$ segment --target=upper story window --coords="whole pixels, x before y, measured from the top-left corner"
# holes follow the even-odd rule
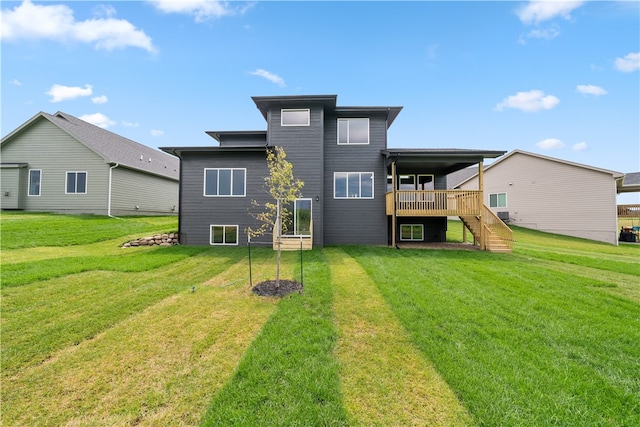
[[[29,172],[29,179],[28,196],[40,196],[41,192],[41,181],[42,171],[39,169],[30,169]]]
[[[507,194],[505,193],[492,193],[494,194],[489,194],[489,206],[492,208],[506,208],[507,206]]]
[[[338,118],[338,138],[337,142],[339,145],[356,144],[369,144],[369,118]]]
[[[334,198],[374,198],[373,184],[374,182],[374,172],[334,172]]]
[[[310,126],[310,109],[281,109],[281,126]]]
[[[246,169],[234,168],[206,168],[204,171],[204,196],[218,196],[241,197],[246,196]]]
[[[65,194],[87,194],[87,172],[73,172],[66,172],[66,187]]]

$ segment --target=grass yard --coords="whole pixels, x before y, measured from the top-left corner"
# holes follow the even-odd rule
[[[15,426],[65,425],[218,426],[292,425],[309,426],[431,425],[438,426],[636,426],[640,424],[640,245],[614,246],[516,228],[513,254],[494,254],[477,251],[401,249],[355,246],[323,248],[304,253],[304,292],[280,300],[258,297],[250,292],[246,247],[159,247],[119,248],[125,240],[178,229],[176,217],[114,219],[101,217],[2,213],[0,326],[1,400],[0,424]],[[253,283],[273,278],[275,253],[268,248],[253,248]],[[299,252],[283,253],[283,277],[300,280]],[[452,221],[448,240],[461,240],[461,225]]]

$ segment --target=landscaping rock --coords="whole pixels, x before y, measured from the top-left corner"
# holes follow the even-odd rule
[[[164,233],[137,239],[132,241],[126,242],[122,245],[123,248],[145,246],[152,246],[156,245],[163,246],[170,246],[178,244],[179,237],[178,233]]]

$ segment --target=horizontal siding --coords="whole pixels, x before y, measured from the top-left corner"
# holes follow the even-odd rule
[[[264,177],[268,175],[265,154],[260,152],[240,153],[184,153],[181,165],[181,180],[180,235],[181,243],[191,245],[209,245],[210,225],[239,225],[239,242],[242,246],[247,244],[246,228],[258,226],[249,211],[251,200],[256,200],[262,205],[268,200],[268,196],[265,192]],[[204,168],[246,168],[246,197],[206,197],[204,195]],[[270,237],[265,240],[271,242]]]
[[[324,208],[325,229],[324,236],[326,245],[351,244],[387,245],[387,220],[385,212],[386,172],[383,158],[379,150],[386,149],[386,120],[384,116],[370,117],[370,143],[366,145],[337,145],[337,115],[327,115],[325,127],[325,146],[324,197],[325,201]],[[374,199],[334,199],[334,172],[374,172]],[[346,117],[363,117],[356,114]]]
[[[4,168],[0,169],[0,183],[1,209],[23,209],[24,202],[28,189],[24,189],[27,184],[26,176],[28,172],[26,168],[17,168]]]
[[[292,163],[294,176],[304,182],[304,186],[302,190],[302,197],[312,199],[312,215],[314,223],[314,238],[313,245],[320,248],[323,244],[323,212],[322,208],[324,204],[322,172],[324,166],[323,161],[323,155],[324,111],[322,107],[310,105],[287,105],[286,108],[310,108],[310,126],[281,126],[281,109],[277,108],[273,109],[268,117],[269,129],[269,145],[283,147],[286,153],[288,161]]]
[[[178,199],[179,185],[177,181],[146,174],[122,167],[113,168],[112,177],[111,214],[116,216],[127,215],[143,215],[178,214]]]
[[[57,212],[106,214],[107,204],[108,166],[103,159],[85,146],[42,117],[33,123],[13,139],[2,145],[2,162],[26,162],[29,169],[41,169],[41,195],[37,197],[24,197],[24,209],[32,211],[50,211]],[[87,171],[87,194],[66,194],[66,171]],[[27,195],[28,185],[20,189]]]
[[[493,208],[493,212],[508,211],[511,220],[511,224],[553,233],[585,238],[615,244],[617,240],[617,223],[614,179],[611,175],[585,168],[539,158],[519,153],[515,154],[486,171],[484,175],[484,193],[485,203],[489,206],[489,193],[507,193],[507,208]],[[477,177],[462,187],[464,189],[477,188]]]

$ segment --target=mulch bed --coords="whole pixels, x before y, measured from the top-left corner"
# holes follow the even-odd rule
[[[276,285],[276,281],[274,280],[265,281],[258,284],[252,288],[252,292],[260,296],[277,297],[282,297],[295,292],[302,293],[303,287],[301,283],[296,281],[281,279],[278,287]]]

